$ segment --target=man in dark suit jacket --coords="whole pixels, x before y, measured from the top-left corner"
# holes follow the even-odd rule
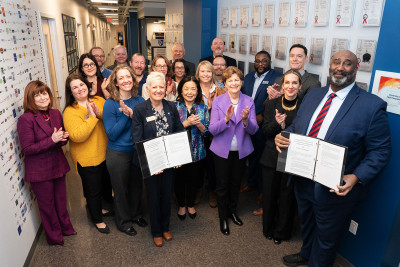
[[[290,47],[289,53],[289,67],[298,71],[302,76],[302,86],[299,92],[299,97],[304,97],[308,90],[312,88],[321,88],[321,83],[317,77],[309,73],[305,70],[305,65],[308,59],[307,52],[307,48],[300,44],[295,44]],[[280,76],[274,83],[280,86],[274,86],[268,87],[268,93],[270,99],[274,99],[282,95],[281,89],[282,79]]]
[[[213,63],[213,59],[218,55],[222,55],[226,61],[227,67],[232,66],[233,66],[237,67],[237,63],[236,60],[228,56],[223,55],[223,53],[225,49],[225,44],[223,40],[221,38],[217,37],[213,40],[211,47],[211,49],[213,53],[213,55],[208,57],[203,58],[198,62],[204,61],[208,61],[211,63]]]
[[[249,175],[246,186],[242,188],[242,192],[250,191],[253,188],[258,188],[258,191],[261,195],[262,189],[262,182],[261,167],[259,163],[262,154],[265,146],[265,139],[263,134],[261,125],[263,121],[263,104],[268,96],[266,88],[282,75],[271,68],[271,57],[269,53],[265,51],[261,51],[256,54],[254,64],[256,71],[247,74],[244,79],[244,84],[242,90],[243,93],[253,98],[255,105],[256,117],[258,125],[260,126],[258,131],[252,138],[254,149],[253,153],[249,157],[248,175]]]
[[[387,103],[377,97],[359,88],[355,83],[358,62],[355,54],[347,50],[341,50],[332,56],[329,70],[330,80],[330,86],[311,90],[307,93],[293,122],[285,131],[306,135],[310,130],[320,111],[332,93],[336,94],[332,99],[331,104],[317,134],[318,138],[337,144],[348,147],[347,156],[343,179],[345,185],[337,186],[337,190],[333,190],[305,178],[293,177],[296,196],[301,223],[303,244],[300,253],[286,256],[282,259],[287,266],[296,266],[308,263],[309,266],[333,266],[335,257],[342,234],[348,227],[352,211],[356,204],[366,195],[368,188],[368,183],[379,174],[389,160],[391,152],[390,132],[386,112]],[[290,142],[279,134],[275,139],[276,148],[283,148],[288,146]]]
[[[173,46],[171,51],[172,53],[173,60],[171,60],[171,65],[175,60],[180,59],[182,59],[189,69],[189,73],[186,74],[188,75],[195,76],[196,71],[195,64],[184,59],[185,54],[185,50],[183,44],[179,43],[175,43]]]

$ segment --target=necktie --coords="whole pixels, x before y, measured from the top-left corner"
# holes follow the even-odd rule
[[[332,99],[337,96],[335,95],[337,94],[331,93],[328,98],[318,115],[312,126],[308,135],[309,136],[313,137],[317,137],[322,124],[324,120],[331,105]]]

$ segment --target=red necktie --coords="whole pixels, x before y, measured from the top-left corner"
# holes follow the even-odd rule
[[[328,98],[318,115],[312,126],[308,135],[309,136],[313,137],[317,137],[322,124],[324,120],[331,105],[332,100],[336,95],[337,94],[331,93]]]

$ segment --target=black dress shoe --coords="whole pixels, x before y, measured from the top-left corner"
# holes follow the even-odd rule
[[[190,218],[193,219],[195,219],[197,215],[197,212],[193,213],[192,215],[192,213],[188,213]]]
[[[142,227],[146,227],[148,224],[143,217],[140,217],[140,218],[133,221],[135,223],[139,226]]]
[[[186,214],[180,215],[181,214],[177,214],[178,218],[182,221],[185,220],[186,216]]]
[[[230,217],[234,223],[235,224],[240,226],[244,225],[243,224],[242,220],[238,217],[236,213],[232,213],[230,216]]]
[[[124,233],[131,236],[135,236],[137,233],[133,226],[130,227],[122,232],[124,232]]]
[[[271,236],[267,236],[268,241],[269,240],[272,240],[274,238]]]
[[[104,228],[100,228],[96,226],[98,225],[95,225],[96,229],[101,233],[105,234],[109,234],[110,233],[110,229],[106,224],[106,227]]]
[[[283,240],[279,239],[274,239],[274,244],[278,245],[282,243],[280,242]]]
[[[104,217],[108,217],[116,215],[115,214],[115,212],[113,211],[107,211],[106,213],[102,213],[103,218]]]
[[[296,266],[307,265],[308,260],[303,258],[300,253],[296,253],[298,254],[294,254],[288,255],[283,257],[283,263],[287,266],[295,267]]]
[[[220,231],[225,235],[229,235],[230,233],[229,227],[228,225],[228,221],[226,220],[220,220]]]

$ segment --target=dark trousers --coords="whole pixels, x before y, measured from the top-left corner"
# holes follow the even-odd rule
[[[109,210],[109,211],[114,209],[114,204],[113,191],[111,182],[110,177],[110,175],[102,175],[102,207],[107,210]]]
[[[102,215],[102,194],[103,186],[102,182],[104,178],[101,176],[109,176],[106,165],[105,161],[96,166],[82,167],[78,161],[77,166],[78,172],[81,178],[82,182],[84,196],[86,199],[88,210],[92,220],[95,224],[103,222]]]
[[[175,189],[175,193],[178,203],[179,207],[193,207],[196,194],[198,187],[198,183],[199,179],[202,179],[202,175],[204,159],[199,161],[184,165],[181,167],[176,169]]]
[[[133,152],[127,152],[112,150],[114,149],[107,148],[106,153],[106,162],[110,173],[111,181],[114,191],[114,196],[115,216],[116,224],[119,230],[124,231],[132,226],[132,221],[141,217],[142,213],[141,203],[142,197],[142,177],[140,168],[132,163],[133,156]]]
[[[198,187],[200,188],[204,187],[203,186],[204,177],[203,179],[204,172],[205,172],[208,182],[207,189],[210,191],[215,191],[216,187],[216,178],[214,162],[213,156],[213,152],[210,150],[211,140],[210,136],[208,136],[204,138],[204,142],[206,150],[206,156],[204,160],[204,171],[202,171],[202,175],[199,180],[199,184]]]
[[[66,193],[65,176],[62,177],[42,182],[35,182],[31,183],[31,187],[36,196],[44,230],[45,231],[48,244],[56,244],[63,241],[63,235],[72,235],[75,231],[71,223],[66,203]]]
[[[315,199],[314,190],[315,186],[314,182],[305,178],[295,177],[294,185],[294,189],[298,205],[302,234],[303,244],[301,250],[302,257],[308,259],[308,266],[313,267],[318,267],[333,266],[334,261],[342,235],[349,225],[350,220],[350,216],[357,202],[355,201],[337,204],[332,204],[322,203]],[[327,187],[327,194],[334,194],[329,192]],[[331,195],[335,198],[337,196]]]
[[[218,156],[214,153],[214,162],[217,167],[215,170],[217,179],[216,184],[217,203],[218,203],[219,218],[223,220],[227,219],[228,215],[236,212],[238,202],[240,186],[242,177],[244,171],[246,158],[239,159],[239,155],[237,151],[230,151],[227,159]]]
[[[273,237],[276,239],[289,239],[291,235],[294,217],[295,207],[295,198],[293,188],[293,179],[288,185],[288,175],[277,171],[273,168],[263,167],[262,171],[263,175],[263,232],[265,237]]]
[[[156,175],[151,176],[145,179],[144,182],[145,183],[150,217],[151,231],[153,237],[161,237],[163,232],[168,232],[169,228],[171,209],[171,193],[174,181],[175,171],[174,169],[166,169],[163,173]]]
[[[256,134],[252,136],[251,137],[254,149],[254,150],[248,157],[248,175],[247,186],[255,188],[257,188],[258,192],[261,193],[263,188],[262,185],[262,165],[259,163],[265,147],[265,139],[262,132],[262,131],[261,127]]]

